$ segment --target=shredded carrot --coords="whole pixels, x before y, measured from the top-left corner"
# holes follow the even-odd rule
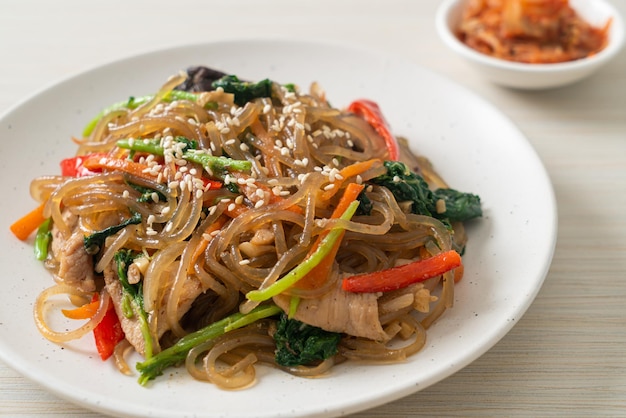
[[[332,249],[327,256],[322,259],[315,267],[300,280],[296,283],[295,287],[299,289],[305,289],[309,290],[321,287],[328,278],[334,261],[345,231],[342,231],[341,235]],[[349,183],[346,187],[344,193],[332,214],[330,219],[337,219],[345,212],[352,202],[356,200],[363,189],[365,185],[354,183]],[[318,236],[308,254],[309,255],[316,251],[323,239],[329,234],[327,230]]]
[[[203,238],[194,251],[192,255],[191,261],[188,268],[188,273],[192,272],[195,264],[199,257],[203,254],[207,247],[210,241]],[[227,218],[224,216],[220,216],[217,220],[208,226],[204,233],[205,234],[211,234],[212,232],[220,230],[226,222]]]
[[[91,157],[86,159],[83,163],[84,167],[90,170],[102,169],[117,170],[121,171],[140,177],[147,179],[153,180],[157,177],[149,172],[149,165],[138,163],[125,158],[121,158],[103,157],[99,156],[97,157]]]
[[[354,163],[343,168],[339,171],[340,177],[329,183],[335,186],[325,191],[320,196],[322,200],[328,200],[338,192],[343,182],[353,177],[355,177],[367,171],[376,165],[381,165],[384,163],[379,159],[372,159]]]
[[[10,229],[17,238],[23,241],[27,239],[46,219],[43,215],[45,204],[44,203],[25,215],[10,226]]]
[[[70,319],[88,319],[94,316],[100,304],[99,298],[93,298],[93,301],[87,303],[77,308],[68,310],[64,309],[61,310],[64,316]]]

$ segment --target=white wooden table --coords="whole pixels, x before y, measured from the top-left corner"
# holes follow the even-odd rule
[[[442,46],[434,31],[434,17],[438,0],[340,0],[292,1],[285,0],[179,1],[71,1],[1,0],[0,11],[0,112],[54,81],[108,61],[163,47],[195,42],[259,36],[298,39],[338,40],[402,56],[457,81],[495,104],[521,128],[536,149],[552,178],[559,207],[559,233],[555,256],[545,284],[528,312],[505,338],[473,364],[432,387],[398,401],[356,415],[362,417],[387,416],[626,416],[626,51],[592,78],[566,88],[540,92],[527,92],[504,89],[488,83]],[[8,365],[0,364],[0,416],[99,416],[49,394],[13,371]],[[625,17],[626,0],[611,0]]]

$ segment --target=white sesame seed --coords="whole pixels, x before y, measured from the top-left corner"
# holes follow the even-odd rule
[[[197,171],[196,168],[192,168],[189,170],[189,174],[193,175],[193,176],[197,175]],[[185,167],[181,167],[181,169],[183,168],[187,168]]]
[[[197,191],[196,189],[195,195],[197,199],[201,199],[203,196],[203,190],[199,189]]]
[[[265,202],[264,201],[262,198],[261,200],[260,200],[256,202],[254,207],[257,208],[259,208],[263,206]]]
[[[158,193],[154,192],[151,195],[151,199],[156,203],[160,202],[159,201],[159,197]]]
[[[228,211],[232,211],[231,212],[235,210],[236,206],[236,204],[234,203],[230,203],[228,206]]]
[[[241,143],[239,147],[241,151],[245,152],[249,151],[249,148],[247,144],[243,143]]]
[[[174,180],[174,181],[169,182],[168,187],[171,189],[176,189],[179,185],[179,181]]]
[[[357,175],[356,178],[357,185],[358,184],[362,184],[363,180],[361,175]]]
[[[223,144],[227,145],[231,145],[235,144],[236,140],[234,139],[230,139],[224,142],[226,143]]]
[[[331,189],[335,188],[335,184],[333,183],[331,183],[329,184],[324,187],[324,190],[328,191],[329,190],[333,190]]]
[[[158,234],[159,233],[150,227],[149,227],[147,228],[146,229],[146,235],[153,236]]]
[[[393,182],[397,182],[396,183],[401,181],[400,177],[396,175],[396,176],[393,177]]]
[[[278,180],[274,178],[270,179],[269,179],[267,183],[269,184],[267,185],[276,185],[278,184]]]
[[[148,224],[151,225],[153,224],[155,220],[155,216],[151,214],[151,215],[148,216],[147,221]]]
[[[170,208],[171,207],[167,206],[165,207],[161,210],[161,214],[164,215],[168,214],[170,212]]]
[[[128,198],[130,195],[129,191],[128,190],[124,190],[122,194],[122,195],[124,198]]]
[[[248,265],[250,262],[250,260],[248,259],[243,259],[239,261],[239,265]]]
[[[242,204],[244,199],[245,198],[241,195],[240,195],[235,198],[235,203],[238,204]]]
[[[263,109],[263,113],[266,114],[270,112],[272,108],[273,107],[269,104],[266,104]]]
[[[173,224],[169,223],[168,223],[165,228],[166,233],[167,232],[170,232],[173,228]]]
[[[261,189],[257,189],[255,192],[256,196],[261,197],[259,198],[264,198],[265,195],[263,190]]]

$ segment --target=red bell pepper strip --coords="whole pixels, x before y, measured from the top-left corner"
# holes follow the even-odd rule
[[[93,330],[94,337],[97,350],[102,360],[107,360],[113,353],[116,345],[125,338],[125,335],[118,317],[114,308],[113,303],[109,303],[107,310],[102,320]],[[98,294],[96,293],[91,301],[98,300]]]
[[[429,258],[420,260],[407,264],[376,272],[352,276],[343,280],[342,285],[342,289],[346,291],[360,293],[366,293],[385,292],[400,289],[416,283],[421,282],[449,271],[462,265],[461,256],[455,250],[449,250]]]
[[[361,99],[353,102],[348,106],[348,111],[349,111],[359,116],[369,123],[380,136],[384,139],[388,152],[388,156],[390,160],[397,161],[400,156],[400,149],[397,141],[384,117],[380,108],[375,102],[365,99]]]
[[[201,179],[203,182],[205,188],[209,185],[210,185],[209,189],[212,190],[216,189],[220,189],[223,185],[224,184],[220,181],[206,178],[207,177],[202,177]]]
[[[60,162],[61,172],[62,176],[75,177],[80,177],[97,174],[97,172],[86,168],[84,165],[85,160],[92,157],[97,158],[105,157],[108,154],[102,153],[93,153],[93,154],[77,156],[64,159]]]

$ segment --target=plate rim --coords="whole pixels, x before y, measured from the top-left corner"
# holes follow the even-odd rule
[[[343,42],[300,39],[289,40],[279,37],[268,37],[266,38],[235,38],[204,42],[187,43],[178,45],[170,45],[163,48],[156,48],[135,54],[128,55],[72,73],[47,84],[20,100],[0,115],[0,121],[4,121],[21,108],[45,93],[68,83],[72,83],[77,77],[87,77],[97,72],[135,60],[141,59],[147,56],[165,54],[184,49],[193,49],[238,44],[276,44],[327,46],[333,48],[344,49],[352,53],[365,54],[381,54],[381,52],[371,48]],[[427,68],[405,59],[384,54],[384,58],[392,62],[400,62],[418,68],[431,76],[455,87],[498,114],[509,128],[517,132],[528,152],[534,156],[539,167],[543,169],[542,175],[547,181],[550,201],[552,225],[551,241],[549,254],[544,255],[544,262],[541,269],[541,278],[534,289],[534,293],[525,299],[526,303],[518,306],[514,312],[518,318],[524,315],[538,294],[547,276],[556,246],[558,222],[557,204],[553,186],[548,173],[531,143],[511,119],[482,97],[463,86]],[[387,403],[426,388],[450,376],[470,364],[490,349],[512,329],[514,324],[509,326],[501,327],[490,342],[483,345],[484,349],[474,352],[472,356],[465,357],[463,362],[456,363],[445,376],[432,378],[417,389],[410,386],[383,395],[375,396],[365,405],[352,405],[341,409],[343,413],[353,413]],[[3,349],[5,343],[0,339],[0,359],[19,373],[60,397],[71,401],[89,409],[104,413],[117,413],[121,411],[105,409],[91,403],[86,398],[82,401],[58,389],[50,383],[41,382],[33,371],[23,365],[14,366],[11,356],[7,356]],[[315,416],[323,416],[328,414],[321,414],[315,413]],[[330,412],[338,414],[339,410],[334,410]]]

